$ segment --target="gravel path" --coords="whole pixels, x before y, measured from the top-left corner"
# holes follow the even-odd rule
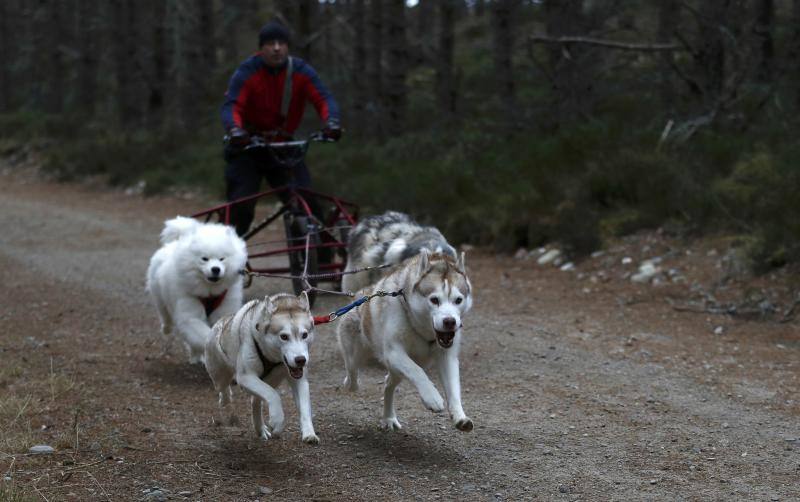
[[[6,478],[3,485],[48,500],[655,500],[795,500],[800,498],[800,407],[797,401],[800,336],[796,322],[749,321],[673,310],[665,298],[687,294],[688,288],[656,288],[616,278],[594,284],[578,278],[597,267],[589,260],[570,273],[476,251],[466,260],[477,292],[474,311],[468,316],[462,366],[465,410],[477,426],[472,434],[453,430],[446,416],[429,413],[406,381],[398,390],[398,412],[405,429],[399,433],[379,432],[382,370],[371,367],[362,377],[363,389],[353,396],[338,389],[344,373],[331,326],[322,326],[312,349],[311,389],[319,447],[301,444],[291,393],[283,389],[288,428],[282,438],[262,444],[251,435],[246,397],[237,392],[238,426],[217,426],[211,420],[217,402],[203,368],[190,366],[178,352],[162,357],[156,314],[144,293],[144,274],[164,219],[211,205],[205,201],[138,197],[41,182],[20,182],[7,175],[0,178],[0,265],[3,269],[0,345],[0,421],[11,424],[0,430],[0,470]],[[714,271],[689,257],[675,263],[705,279]],[[252,297],[288,287],[282,283],[262,283],[246,292]],[[25,454],[34,443],[54,446],[55,454]],[[314,310],[327,313],[341,301],[326,296]]]

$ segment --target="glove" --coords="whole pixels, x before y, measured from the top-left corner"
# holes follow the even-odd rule
[[[250,141],[250,137],[249,133],[245,130],[241,128],[235,126],[230,129],[228,134],[229,138],[229,143],[234,146],[242,146],[247,145]]]
[[[327,140],[335,141],[339,141],[342,134],[342,130],[338,122],[334,121],[329,121],[326,126],[322,131],[323,138]]]

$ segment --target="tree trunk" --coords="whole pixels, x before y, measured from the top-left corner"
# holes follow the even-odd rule
[[[365,0],[351,0],[351,25],[354,31],[352,42],[352,52],[353,58],[351,69],[352,102],[351,106],[352,114],[351,119],[352,127],[358,132],[363,132],[363,119],[368,99],[368,92],[364,69],[367,59],[365,25]]]
[[[47,21],[47,27],[44,38],[46,41],[48,58],[46,70],[48,77],[45,84],[44,108],[47,113],[58,114],[63,111],[64,93],[68,88],[68,84],[66,80],[66,68],[64,52],[60,48],[67,37],[66,31],[67,27],[61,7],[62,2],[55,0],[47,0],[41,3],[48,10]]]
[[[319,4],[318,0],[299,0],[297,7],[297,19],[294,24],[296,34],[294,43],[297,48],[297,52],[299,56],[307,61],[313,61],[314,52],[312,49],[312,42],[310,38],[314,31],[317,9]]]
[[[700,35],[698,55],[695,60],[697,73],[703,76],[702,87],[705,109],[715,109],[722,94],[725,77],[725,49],[724,34],[722,29],[728,18],[727,2],[704,2],[699,15]]]
[[[239,36],[244,10],[245,10],[241,0],[222,0],[223,7],[221,19],[221,30],[220,37],[223,57],[224,59],[222,66],[226,68],[232,68],[239,63]],[[254,33],[250,38],[256,38]]]
[[[202,61],[203,71],[208,74],[213,74],[216,68],[216,58],[217,38],[215,33],[214,18],[214,4],[213,0],[197,0],[197,6],[199,22],[196,27],[199,41],[199,46],[201,50],[200,60]]]
[[[791,47],[788,55],[790,68],[791,81],[795,92],[794,99],[795,114],[800,113],[800,0],[793,0],[792,5],[790,23],[792,27],[792,38]]]
[[[448,118],[453,118],[457,110],[457,91],[456,78],[454,72],[454,33],[456,0],[441,0],[438,5],[439,23],[438,57],[436,63],[436,90],[437,100],[439,105]]]
[[[420,0],[415,8],[415,37],[417,43],[423,42],[427,42],[433,39],[432,32],[433,27],[432,22],[435,18],[435,8],[441,6],[436,4],[449,3],[449,0]]]
[[[405,17],[406,4],[404,0],[388,0],[386,4],[387,10],[387,57],[386,88],[385,92],[389,124],[388,124],[389,133],[398,134],[403,131],[406,110],[407,94],[405,79],[406,79],[408,55],[406,37],[407,23]]]
[[[10,27],[9,18],[14,14],[13,9],[9,2],[0,2],[0,59],[3,63],[0,67],[0,113],[10,112],[12,99],[10,92],[12,88],[11,79],[11,51],[12,53],[11,42],[12,38],[9,32]]]
[[[554,117],[557,126],[572,122],[579,118],[583,112],[585,95],[588,91],[584,76],[587,72],[582,70],[578,62],[585,50],[577,44],[569,44],[559,45],[553,44],[549,50],[549,64],[552,77],[556,104]],[[546,0],[546,23],[548,36],[557,37],[572,35],[584,32],[583,0]]]
[[[136,12],[137,8],[132,0],[115,0],[112,4],[114,19],[114,30],[111,36],[111,40],[115,74],[117,85],[117,103],[120,120],[123,126],[132,126],[139,118],[140,109],[138,105],[136,87],[137,83],[136,52],[137,37],[136,22]]]
[[[379,136],[383,135],[384,119],[383,94],[383,70],[382,66],[383,56],[383,5],[384,0],[370,0],[369,19],[367,63],[366,76],[369,83],[369,95],[368,108],[371,130],[375,135]]]
[[[516,93],[512,58],[516,36],[515,29],[515,18],[521,0],[495,0],[492,4],[491,13],[494,71],[495,86],[503,108],[504,120],[508,125],[513,124],[516,105]]]
[[[774,20],[774,0],[757,0],[756,7],[756,23],[755,30],[757,38],[760,40],[759,49],[760,55],[757,76],[758,80],[763,83],[769,83],[773,80],[774,66],[774,44],[773,40]]]
[[[484,0],[475,0],[473,9],[474,13],[477,17],[482,17],[485,13],[486,1]]]
[[[99,56],[98,52],[99,48],[98,39],[100,35],[100,20],[96,12],[94,0],[79,0],[78,11],[79,21],[82,28],[78,34],[78,50],[80,54],[78,64],[76,104],[82,114],[90,118],[94,115],[96,102]]]
[[[658,0],[658,22],[656,40],[660,43],[668,43],[673,41],[675,31],[678,25],[679,11],[679,0]],[[672,63],[674,57],[674,53],[665,51],[660,54],[659,85],[661,103],[664,110],[670,115],[674,108],[675,98]]]
[[[166,41],[166,19],[167,13],[165,0],[150,0],[150,7],[149,11],[152,17],[151,39],[151,53],[149,54],[150,70],[149,88],[147,102],[147,115],[149,124],[153,127],[163,124],[165,103],[168,84],[168,66],[169,56]]]

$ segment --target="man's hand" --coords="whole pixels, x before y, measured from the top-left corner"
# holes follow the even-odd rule
[[[241,128],[237,127],[232,127],[229,131],[229,143],[234,146],[242,146],[247,145],[250,141],[250,137],[249,133],[245,130]]]
[[[327,140],[333,141],[337,141],[341,138],[342,130],[338,122],[333,121],[329,121],[324,129],[322,130],[323,138]]]

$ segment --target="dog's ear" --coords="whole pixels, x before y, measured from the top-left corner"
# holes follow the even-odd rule
[[[457,269],[462,273],[466,273],[465,262],[465,252],[462,251],[458,256],[457,254]]]
[[[299,299],[301,306],[304,310],[309,311],[310,309],[310,304],[308,296],[306,291],[302,291],[298,296],[297,298]]]
[[[277,309],[277,307],[274,303],[269,296],[265,296],[263,303],[263,309],[265,318],[271,318]]]
[[[421,248],[419,255],[420,256],[417,270],[418,276],[424,275],[427,270],[429,266],[429,250],[426,248]]]

